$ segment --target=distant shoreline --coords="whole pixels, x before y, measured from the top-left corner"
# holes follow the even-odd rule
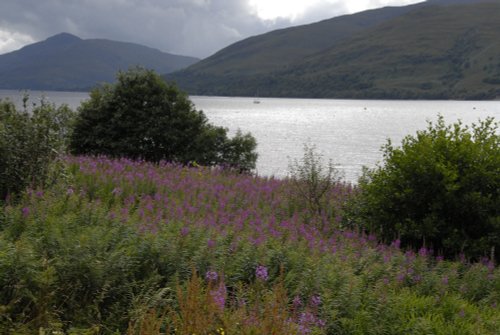
[[[306,97],[308,96],[301,97],[289,96],[291,97],[283,96],[262,96],[258,99],[294,99],[301,100],[299,99],[310,100],[348,100],[371,101],[437,101],[456,101],[460,102],[473,101],[490,102],[500,101],[500,95],[492,99],[433,99],[421,98],[423,99],[415,98],[411,99],[399,98],[383,98],[379,99],[373,98],[347,97],[335,98],[337,97]],[[12,89],[0,88],[0,100],[4,96],[1,92],[15,92],[16,94],[23,93],[33,94],[41,96],[47,93],[53,92],[60,93],[89,94],[93,89],[63,90],[58,90],[26,89]],[[255,99],[255,96],[225,95],[215,95],[193,94],[188,93],[189,97],[194,97],[198,96],[201,97],[224,98],[242,98]]]

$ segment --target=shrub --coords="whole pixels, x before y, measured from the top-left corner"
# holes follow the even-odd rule
[[[448,256],[456,255],[463,252],[470,257],[479,257],[491,251],[498,257],[500,250],[500,144],[500,137],[497,131],[498,125],[491,118],[467,128],[459,122],[447,127],[441,116],[436,124],[430,122],[426,130],[417,132],[416,136],[408,136],[403,140],[400,148],[393,147],[390,142],[383,148],[384,164],[372,170],[366,171],[359,184],[360,193],[350,207],[350,224],[379,234],[382,239],[388,242],[399,237],[403,245],[416,247],[425,246],[432,247]]]
[[[239,132],[233,140],[228,138],[226,129],[209,124],[203,112],[195,109],[188,97],[174,86],[166,83],[152,71],[138,68],[117,74],[117,82],[94,89],[90,95],[90,99],[81,105],[71,143],[71,151],[75,154],[108,155],[114,157],[125,157],[156,162],[164,160],[186,164],[194,162],[203,165],[227,165],[248,171],[254,168],[257,156],[255,152],[256,142],[250,134],[243,135]]]
[[[71,124],[73,117],[73,112],[65,105],[58,107],[42,99],[40,105],[34,105],[31,111],[26,106],[28,97],[25,97],[25,108],[21,111],[17,110],[14,104],[9,101],[0,101],[0,201],[5,199],[10,194],[15,194],[29,186],[44,185],[51,173],[52,163],[59,155],[64,153],[71,128]]]
[[[300,202],[304,206],[308,213],[313,216],[317,215],[331,218],[335,215],[331,201],[330,194],[334,187],[340,180],[339,172],[335,167],[331,161],[325,166],[321,154],[318,153],[314,145],[304,144],[304,156],[299,160],[295,160],[289,164],[289,176],[291,183],[291,191],[289,194],[289,202],[296,208]]]

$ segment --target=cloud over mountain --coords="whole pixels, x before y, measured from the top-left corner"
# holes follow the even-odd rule
[[[419,0],[386,0],[356,1],[359,7],[353,8],[353,1],[341,0],[321,0],[310,2],[302,14],[293,18],[280,18],[273,20],[263,20],[257,14],[255,7],[251,6],[249,0],[108,0],[88,0],[84,1],[52,0],[48,1],[30,0],[1,0],[0,5],[0,54],[64,31],[86,38],[102,38],[139,43],[168,52],[201,57],[205,57],[230,44],[249,36],[275,29],[314,21],[331,17],[357,9],[385,5],[400,5]],[[287,6],[287,1],[282,1],[282,6]]]

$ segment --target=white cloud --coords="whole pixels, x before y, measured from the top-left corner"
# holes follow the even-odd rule
[[[31,36],[16,32],[12,32],[7,30],[5,30],[0,27],[0,54],[2,54],[14,50],[18,49],[27,44],[33,43],[35,41]]]

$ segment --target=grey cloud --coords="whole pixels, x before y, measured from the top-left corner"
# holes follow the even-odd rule
[[[105,38],[135,42],[158,48],[168,52],[204,57],[227,45],[247,36],[261,33],[269,29],[267,25],[252,14],[245,0],[126,0],[86,0],[82,1],[72,0],[1,0],[0,5],[0,30],[11,33],[16,32],[30,36],[35,40],[42,40],[54,34],[64,31],[86,38]]]
[[[335,16],[346,12],[345,0],[330,0],[310,8],[300,17],[293,22],[287,19],[264,21],[253,14],[247,0],[0,0],[0,53],[19,45],[43,39],[61,32],[69,32],[84,38],[106,38],[116,40],[134,42],[157,48],[163,51],[192,56],[205,57],[232,43],[249,36],[263,33],[270,30],[297,24],[307,23]],[[375,0],[374,2],[383,3],[391,0]]]

